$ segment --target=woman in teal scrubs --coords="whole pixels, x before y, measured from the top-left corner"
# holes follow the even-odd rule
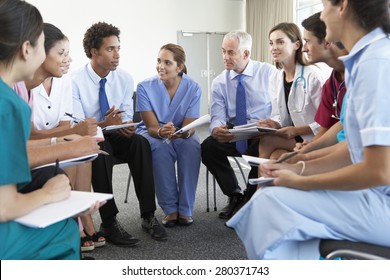
[[[31,181],[30,170],[27,153],[27,142],[30,132],[30,108],[11,88],[17,81],[31,79],[35,71],[45,59],[43,27],[43,20],[38,10],[33,6],[23,1],[13,0],[5,0],[0,3],[0,69],[0,128],[1,132],[0,143],[0,208],[0,259],[80,259],[78,224],[72,219],[67,219],[42,229],[26,227],[13,221],[15,219],[22,216],[43,205],[62,200],[68,197],[70,193],[69,179],[64,175],[57,175],[46,182],[40,189],[25,194],[18,192]]]

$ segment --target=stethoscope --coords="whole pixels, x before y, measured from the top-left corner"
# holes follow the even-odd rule
[[[306,94],[307,94],[306,85],[306,80],[304,76],[304,65],[302,65],[300,76],[298,76],[295,80],[293,84],[293,90],[291,96],[294,98],[293,101],[292,101],[295,107],[295,108],[293,111],[293,112],[300,113],[302,112],[305,104]],[[296,106],[296,89],[300,81],[302,81],[303,85],[303,92],[304,94],[302,100],[302,106]],[[298,109],[299,108],[301,109]]]
[[[332,77],[332,87],[334,100],[332,105],[334,113],[331,117],[335,119],[340,120],[340,117],[338,113],[338,101],[339,95],[344,86],[345,81],[342,81],[339,85],[337,91],[336,88],[336,79],[335,72],[333,72]]]

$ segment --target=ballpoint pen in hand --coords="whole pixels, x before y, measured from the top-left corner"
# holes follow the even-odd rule
[[[122,110],[120,111],[119,111],[113,114],[115,115],[113,115],[115,118],[116,115],[121,114],[127,112],[123,110]],[[112,112],[110,110],[104,115],[107,116]]]
[[[54,172],[54,176],[58,175],[59,167],[59,159],[56,159]]]
[[[299,153],[299,151],[294,151],[296,152],[293,152],[284,157],[283,157],[275,162],[276,163],[281,163],[291,158]]]
[[[166,125],[164,124],[168,124],[167,123],[159,121],[159,124]],[[174,126],[176,130],[179,130],[180,128],[176,126]]]
[[[81,119],[76,117],[69,113],[65,113],[65,115],[71,117],[76,123],[84,121],[84,119]]]

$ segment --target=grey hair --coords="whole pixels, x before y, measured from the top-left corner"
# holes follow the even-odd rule
[[[242,55],[246,49],[247,50],[250,52],[251,52],[252,44],[252,38],[250,34],[246,32],[236,30],[228,33],[224,36],[224,40],[227,39],[233,39],[238,40],[239,44],[239,49],[241,52]]]

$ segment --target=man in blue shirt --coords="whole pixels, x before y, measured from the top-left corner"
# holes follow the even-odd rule
[[[117,125],[126,122],[132,122],[133,112],[132,98],[134,86],[133,78],[124,71],[117,68],[119,64],[119,52],[120,48],[119,37],[120,30],[111,24],[100,22],[91,26],[85,34],[83,42],[86,55],[91,59],[90,63],[72,73],[72,82],[74,115],[80,119],[95,117],[99,126],[103,128],[112,125]],[[153,239],[160,241],[167,241],[167,235],[165,230],[158,222],[154,215],[156,209],[152,162],[152,157],[149,142],[142,136],[135,134],[135,127],[127,127],[105,135],[106,141],[101,143],[101,147],[115,157],[128,164],[133,178],[136,194],[139,201],[142,220],[142,228],[151,235]],[[135,246],[139,241],[126,232],[115,218],[118,211],[114,198],[100,209],[100,213],[102,221],[101,230],[108,241],[119,246]],[[92,184],[96,192],[113,193],[112,183],[113,157],[101,155],[92,163]]]
[[[271,111],[271,100],[268,91],[269,78],[275,69],[271,64],[250,60],[252,41],[251,37],[247,32],[233,31],[224,36],[222,47],[225,70],[218,76],[214,80],[212,84],[211,103],[211,122],[209,130],[212,135],[202,142],[202,161],[208,169],[215,177],[224,194],[229,197],[229,203],[218,216],[223,219],[230,218],[242,203],[243,195],[234,172],[227,158],[229,156],[240,156],[244,153],[254,156],[258,156],[258,149],[259,139],[253,139],[245,140],[246,151],[239,152],[236,148],[236,143],[231,142],[235,136],[228,131],[229,125],[242,124],[237,122],[236,111],[236,103],[237,87],[239,83],[243,86],[245,94],[246,116],[244,116],[244,120],[262,120],[270,117]],[[256,189],[252,186],[248,186],[245,195],[245,200],[250,198]],[[249,178],[254,178],[258,177],[258,172],[257,167],[250,170]]]

